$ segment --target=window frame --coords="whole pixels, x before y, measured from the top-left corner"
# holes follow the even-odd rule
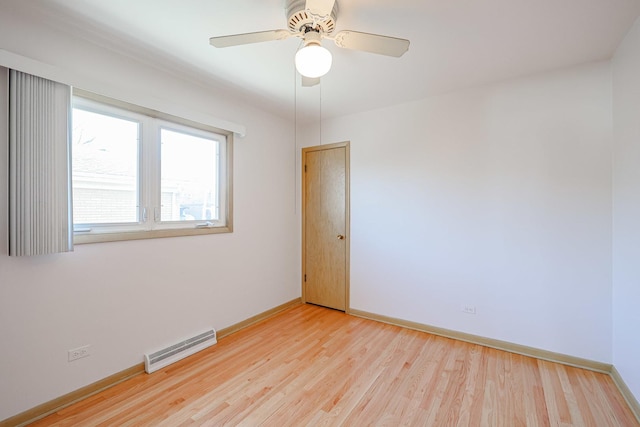
[[[78,244],[158,238],[229,233],[233,232],[233,132],[110,98],[74,88],[72,95],[73,107],[122,119],[139,122],[138,165],[138,175],[137,190],[139,194],[138,202],[137,223],[120,223],[74,224],[74,244]],[[217,225],[208,221],[197,220],[181,221],[161,221],[160,203],[161,195],[161,160],[160,133],[162,128],[170,130],[201,136],[205,135],[212,136],[218,141],[220,159],[218,163],[220,208],[221,224]]]

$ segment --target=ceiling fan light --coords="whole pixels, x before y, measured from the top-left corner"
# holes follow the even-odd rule
[[[295,63],[297,71],[303,76],[311,78],[318,78],[326,74],[330,70],[332,63],[332,56],[329,50],[317,44],[309,44],[298,50],[295,56]]]

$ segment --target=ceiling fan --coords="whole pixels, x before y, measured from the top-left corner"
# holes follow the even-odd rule
[[[333,40],[338,47],[396,57],[402,56],[408,49],[410,42],[405,39],[353,31],[349,30],[342,30],[333,35],[338,11],[338,5],[336,0],[286,0],[285,7],[286,16],[288,20],[288,29],[281,29],[214,37],[210,37],[210,44],[218,48],[222,48],[240,45],[298,37],[304,40],[304,45],[296,54],[295,62],[296,68],[303,78],[302,82],[303,86],[312,86],[319,83],[319,78],[330,70],[332,60],[331,53],[325,48],[321,46],[322,39]]]

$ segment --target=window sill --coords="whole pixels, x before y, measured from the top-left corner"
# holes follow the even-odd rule
[[[223,227],[199,228],[191,228],[152,230],[113,233],[75,234],[73,239],[75,245],[109,242],[162,238],[205,235],[212,234],[231,233],[233,230],[231,224]]]

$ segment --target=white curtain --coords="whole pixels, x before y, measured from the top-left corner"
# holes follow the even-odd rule
[[[71,110],[71,87],[11,69],[9,80],[9,255],[14,256],[27,256],[71,251],[73,247],[73,232],[71,215],[70,132]]]

